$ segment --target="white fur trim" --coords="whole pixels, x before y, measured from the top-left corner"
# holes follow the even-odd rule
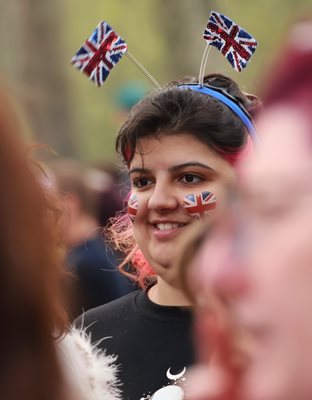
[[[120,385],[117,378],[117,366],[115,365],[116,357],[109,356],[92,344],[90,336],[83,330],[79,330],[73,327],[68,334],[63,337],[58,343],[58,348],[59,358],[64,371],[65,378],[74,394],[74,398],[81,400],[120,400],[121,396],[119,387]]]

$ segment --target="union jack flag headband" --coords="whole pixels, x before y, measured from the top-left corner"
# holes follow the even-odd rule
[[[104,83],[113,67],[117,64],[125,53],[131,61],[132,61],[157,88],[161,88],[156,80],[132,54],[128,50],[128,45],[113,29],[107,22],[101,21],[90,36],[72,58],[71,62],[73,66],[85,74],[98,86],[102,86]]]
[[[235,70],[241,72],[247,65],[256,49],[258,44],[256,40],[252,35],[242,28],[228,17],[217,12],[212,11],[209,17],[208,23],[205,29],[203,36],[207,43],[207,48],[213,46],[219,50],[223,56],[225,56]],[[204,54],[204,65],[207,61],[208,55],[206,51]]]
[[[257,133],[252,121],[251,117],[248,112],[241,103],[223,89],[214,87],[206,84],[202,85],[196,84],[183,84],[176,87],[183,89],[188,89],[208,95],[218,100],[230,108],[241,120],[244,124],[250,136],[254,143],[256,143],[258,139]]]

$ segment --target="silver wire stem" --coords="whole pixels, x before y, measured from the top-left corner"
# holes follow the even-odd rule
[[[143,73],[153,84],[156,88],[161,89],[161,87],[159,83],[156,80],[145,68],[128,50],[126,54],[130,60],[140,69]]]
[[[211,49],[211,46],[207,41],[206,46],[203,55],[200,67],[199,76],[199,86],[202,87],[203,85],[203,83],[205,72],[206,67],[209,54]]]

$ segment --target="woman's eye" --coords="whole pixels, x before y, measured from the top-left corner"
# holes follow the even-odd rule
[[[142,177],[142,178],[135,179],[132,184],[134,188],[135,187],[138,188],[142,188],[147,186],[151,184],[152,182],[152,180],[147,178]]]
[[[184,183],[191,184],[195,184],[200,182],[203,181],[203,178],[197,175],[192,174],[188,173],[190,174],[185,174],[181,177],[181,181]]]

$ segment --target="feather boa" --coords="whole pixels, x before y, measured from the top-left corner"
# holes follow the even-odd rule
[[[69,386],[69,390],[73,393],[73,398],[81,400],[121,400],[120,384],[117,378],[117,366],[115,365],[116,357],[106,355],[104,352],[97,348],[96,343],[92,345],[90,336],[83,330],[72,327],[68,334],[67,334],[58,341],[57,349],[61,365],[67,382]]]

